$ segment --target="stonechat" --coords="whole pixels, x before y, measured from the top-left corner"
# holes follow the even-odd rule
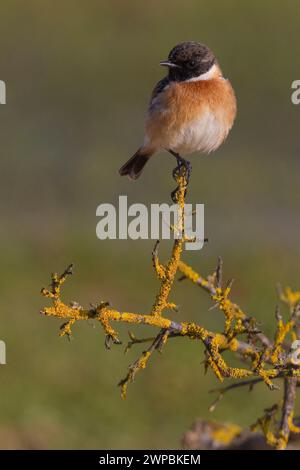
[[[137,179],[150,157],[160,150],[165,149],[177,158],[178,164],[187,163],[181,156],[196,152],[209,153],[217,149],[226,138],[233,124],[236,114],[236,100],[234,92],[229,80],[224,78],[220,67],[212,51],[205,45],[195,42],[185,42],[178,45],[171,50],[167,60],[163,61],[159,64],[168,68],[168,75],[159,81],[153,90],[146,118],[144,142],[134,155],[119,169],[120,175],[127,175],[132,179]]]

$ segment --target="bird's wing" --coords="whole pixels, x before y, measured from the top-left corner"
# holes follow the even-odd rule
[[[166,76],[157,83],[154,88],[152,92],[150,101],[149,106],[150,113],[158,102],[159,96],[166,88],[170,83],[170,80],[168,76]]]
[[[151,99],[151,100],[153,99],[167,87],[165,86],[168,86],[170,82],[170,80],[168,76],[166,76],[157,83],[154,88],[152,92]]]

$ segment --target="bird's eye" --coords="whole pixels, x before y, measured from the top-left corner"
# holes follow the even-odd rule
[[[196,64],[196,61],[194,60],[190,60],[188,64],[190,68],[194,68]]]

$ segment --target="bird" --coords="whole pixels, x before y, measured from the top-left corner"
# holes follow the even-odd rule
[[[119,170],[120,175],[126,175],[131,179],[135,180],[140,176],[145,165],[153,155],[162,150],[166,150],[177,159],[178,166],[184,164],[190,172],[191,165],[183,156],[197,152],[208,154],[215,150],[223,143],[232,127],[236,116],[237,108],[235,92],[229,80],[224,78],[219,64],[213,52],[204,44],[192,41],[187,41],[177,45],[170,51],[167,60],[160,61],[160,65],[167,68],[167,75],[158,82],[154,88],[150,100],[145,121],[145,131],[143,143],[134,154]]]

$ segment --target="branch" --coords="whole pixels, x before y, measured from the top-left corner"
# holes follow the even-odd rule
[[[246,379],[217,391],[220,395],[211,407],[211,411],[227,391],[246,386],[252,387],[262,381],[272,390],[278,388],[274,383],[275,378],[284,380],[285,393],[282,405],[277,404],[265,411],[265,415],[251,427],[262,429],[267,442],[277,448],[285,448],[291,432],[298,432],[298,428],[293,423],[296,390],[300,376],[300,366],[293,359],[292,341],[299,338],[299,312],[300,292],[294,292],[289,288],[280,291],[280,298],[289,309],[289,320],[284,322],[279,311],[276,312],[277,329],[273,341],[261,331],[255,318],[246,314],[231,298],[233,279],[223,285],[223,265],[220,257],[217,266],[211,275],[204,278],[181,260],[183,244],[190,241],[185,235],[184,218],[185,199],[188,180],[188,171],[183,164],[173,173],[178,185],[175,195],[178,206],[178,226],[173,227],[174,232],[182,234],[180,238],[174,240],[170,259],[163,265],[159,260],[157,242],[152,253],[153,266],[160,284],[150,313],[119,311],[115,309],[106,300],[84,309],[78,302],[65,303],[61,297],[61,290],[68,277],[74,272],[72,264],[60,275],[52,273],[50,288],[42,288],[42,295],[52,301],[52,306],[44,307],[41,312],[43,315],[61,318],[64,322],[60,330],[60,336],[71,337],[73,324],[81,320],[86,321],[92,319],[100,323],[104,331],[106,349],[110,348],[112,344],[121,344],[118,333],[112,323],[126,323],[132,325],[149,325],[158,329],[157,335],[151,338],[137,339],[132,333],[126,351],[138,342],[151,344],[131,366],[125,378],[119,382],[122,397],[125,398],[128,384],[134,381],[136,373],[146,367],[154,351],[161,351],[169,338],[183,337],[193,340],[201,341],[205,348],[205,368],[209,367],[221,382],[226,378]],[[169,319],[164,313],[169,310],[176,310],[176,305],[169,300],[177,272],[182,274],[181,279],[188,279],[208,293],[213,303],[224,314],[224,330],[219,332],[210,331],[199,324],[185,321],[179,322]],[[245,363],[245,367],[231,367],[224,359],[223,354],[226,350],[233,352]],[[282,414],[280,424],[276,420],[276,414],[281,410]]]

